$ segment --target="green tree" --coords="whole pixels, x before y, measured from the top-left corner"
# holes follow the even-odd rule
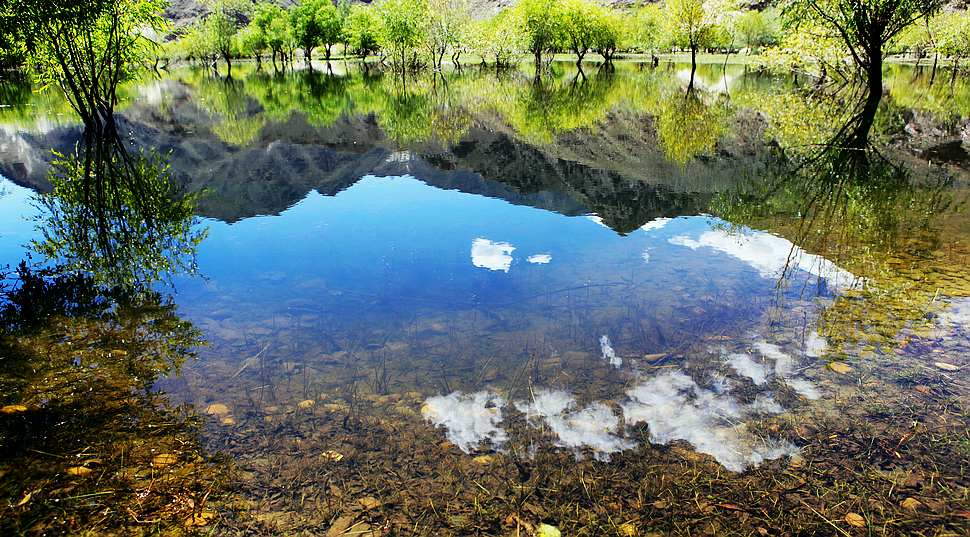
[[[378,14],[381,22],[380,43],[396,60],[400,60],[399,68],[404,72],[409,64],[408,55],[425,42],[427,33],[426,28],[426,22],[430,16],[426,0],[386,0],[378,6]]]
[[[161,16],[162,4],[161,0],[97,0],[81,3],[70,0],[5,0],[0,6],[0,26],[14,36],[40,86],[52,85],[61,89],[85,126],[103,125],[112,115],[118,101],[117,92],[120,83],[134,78],[145,65],[146,59],[152,55],[157,45],[142,34],[147,27],[160,33],[166,26]]]
[[[520,52],[526,49],[526,39],[519,25],[514,22],[514,14],[509,10],[505,10],[490,19],[474,23],[470,31],[470,43],[472,48],[481,58],[483,63],[492,58],[497,67],[509,65]]]
[[[317,12],[319,27],[320,25],[320,41],[324,48],[325,52],[325,59],[329,62],[332,56],[332,49],[334,45],[341,41],[343,34],[343,30],[344,18],[339,10],[328,0],[324,0],[325,4],[324,8]]]
[[[761,12],[756,10],[750,10],[742,13],[735,22],[734,29],[740,42],[743,43],[746,48],[751,49],[762,45],[766,41],[769,31],[767,22]]]
[[[232,68],[231,59],[237,52],[236,46],[237,42],[236,35],[242,27],[242,22],[248,14],[248,5],[241,0],[212,0],[210,4],[211,13],[205,18],[205,27],[214,50],[225,60],[230,77]]]
[[[622,47],[627,40],[629,35],[628,29],[621,14],[609,9],[601,9],[593,22],[593,47],[597,53],[601,55],[607,64],[612,64],[615,53]]]
[[[357,4],[352,6],[343,28],[345,41],[354,52],[363,58],[379,50],[380,20],[372,7]]]
[[[690,88],[693,88],[693,81],[696,70],[696,55],[699,48],[709,46],[715,35],[716,25],[712,15],[706,8],[702,0],[667,0],[665,6],[666,15],[668,22],[671,41],[677,46],[690,49],[692,66]]]
[[[467,0],[429,0],[429,6],[427,26],[427,46],[431,54],[432,62],[436,68],[441,69],[444,55],[448,49],[453,49],[460,53],[460,48],[464,41],[471,18]],[[457,56],[453,54],[453,60],[457,62]]]
[[[659,3],[644,5],[635,12],[633,19],[634,30],[632,39],[637,47],[643,51],[653,52],[663,47],[668,42],[664,20],[665,12]]]
[[[560,7],[560,3],[554,0],[521,0],[515,8],[517,16],[527,42],[527,48],[534,57],[537,71],[542,63],[542,55],[547,52],[553,51],[562,40],[562,13]]]
[[[331,58],[333,45],[341,39],[343,20],[337,7],[329,0],[306,0],[290,12],[290,20],[294,39],[303,49],[306,62],[310,61],[313,48],[322,44],[325,48],[327,61]]]
[[[257,69],[262,69],[262,57],[267,47],[266,37],[256,24],[251,23],[241,30],[237,36],[239,51],[245,55],[251,56],[257,61]]]
[[[952,59],[954,63],[951,78],[951,84],[955,79],[962,59],[970,54],[970,15],[966,11],[962,12],[954,12],[942,14],[935,18],[934,22],[937,29],[934,47],[939,54]]]
[[[577,66],[580,66],[587,52],[595,45],[596,29],[597,23],[600,16],[600,8],[586,0],[565,0],[561,5],[562,38],[564,43],[577,57]]]
[[[787,11],[789,27],[796,28],[805,23],[824,30],[845,47],[857,68],[865,78],[868,89],[868,97],[865,105],[868,115],[874,115],[882,96],[884,50],[889,42],[897,37],[906,29],[918,21],[934,14],[945,4],[945,0],[871,0],[863,2],[858,0],[792,0]]]
[[[283,62],[287,59],[285,53],[288,42],[292,37],[286,11],[274,4],[265,2],[257,5],[251,22],[259,31],[262,35],[267,47],[271,50],[273,64],[275,68],[278,55]]]
[[[304,0],[290,11],[290,23],[294,38],[304,52],[305,61],[310,62],[312,51],[321,41],[322,32],[318,12],[323,9],[325,5],[335,10],[330,0]]]

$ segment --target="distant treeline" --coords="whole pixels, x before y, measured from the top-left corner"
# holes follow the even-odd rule
[[[826,11],[839,8],[840,0],[803,0],[788,2],[763,10],[746,9],[738,0],[667,0],[626,8],[608,7],[591,0],[523,0],[488,19],[475,20],[466,0],[385,0],[366,5],[346,0],[305,0],[287,9],[270,2],[255,3],[244,0],[211,0],[208,16],[168,37],[160,55],[164,58],[230,62],[235,58],[252,58],[261,64],[265,58],[278,66],[296,60],[299,50],[306,59],[321,48],[320,58],[329,59],[336,53],[361,57],[375,56],[397,68],[440,67],[446,57],[458,64],[464,54],[492,64],[508,64],[528,53],[539,65],[556,53],[571,53],[579,62],[594,52],[610,63],[618,53],[658,53],[674,51],[738,53],[758,53],[765,64],[819,71],[831,64],[835,69],[853,54],[845,45],[845,36],[825,18]],[[916,12],[917,17],[885,43],[886,53],[959,60],[970,53],[970,15],[964,10],[942,13],[928,5]],[[876,15],[891,18],[898,12],[911,12],[903,0],[887,0]]]
[[[945,58],[957,62],[970,54],[970,17],[966,9],[946,12],[943,0],[884,0],[856,5],[858,0],[786,0],[764,10],[752,10],[739,0],[666,0],[629,7],[604,6],[594,0],[522,0],[487,19],[474,19],[467,0],[379,0],[369,4],[340,0],[304,0],[285,8],[271,1],[234,0],[205,0],[208,13],[192,25],[176,29],[146,24],[139,37],[151,44],[148,60],[156,65],[178,60],[213,62],[248,58],[282,68],[299,59],[321,58],[328,60],[336,55],[374,58],[399,70],[440,67],[447,60],[507,65],[528,54],[540,67],[555,54],[572,54],[578,62],[595,53],[608,65],[620,53],[658,54],[671,51],[710,52],[753,54],[765,65],[826,75],[863,66],[868,55],[905,54],[912,58]],[[13,67],[30,58],[39,40],[25,31],[23,21],[42,24],[45,10],[52,18],[67,9],[77,19],[76,10],[102,14],[111,4],[127,13],[160,16],[165,3],[160,0],[98,0],[69,7],[66,1],[0,0],[0,63]],[[39,16],[24,17],[25,10],[42,6]]]

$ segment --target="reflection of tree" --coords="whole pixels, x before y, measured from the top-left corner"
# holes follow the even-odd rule
[[[243,83],[237,79],[210,76],[207,70],[199,69],[195,71],[200,76],[195,86],[196,104],[206,112],[215,122],[212,132],[223,141],[231,145],[244,146],[255,140],[265,123],[262,117],[250,113],[250,100]]]
[[[159,156],[146,151],[131,153],[110,134],[106,139],[86,131],[84,152],[62,157],[53,163],[49,176],[54,190],[39,197],[44,212],[39,223],[43,238],[35,242],[35,249],[48,258],[63,264],[71,270],[90,275],[96,282],[131,289],[149,289],[154,282],[183,271],[195,272],[195,249],[206,233],[193,229],[194,196],[182,194]]]
[[[876,118],[853,115],[848,121],[835,127],[835,137],[819,148],[789,148],[776,169],[738,191],[718,197],[711,210],[730,222],[769,230],[785,235],[801,248],[823,256],[860,278],[860,285],[844,290],[821,315],[822,331],[839,352],[875,345],[892,345],[899,331],[912,323],[925,322],[941,291],[948,292],[945,274],[955,269],[953,253],[940,248],[942,218],[953,201],[947,178],[932,174],[917,175],[914,170],[885,156],[860,133],[870,131]]]
[[[662,101],[657,118],[657,134],[660,145],[669,159],[683,165],[698,155],[712,153],[726,126],[726,115],[724,109],[718,105],[710,106],[702,101],[696,90],[681,94],[673,91]]]

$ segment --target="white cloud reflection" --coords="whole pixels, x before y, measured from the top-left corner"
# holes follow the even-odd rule
[[[471,254],[472,262],[474,266],[494,271],[508,272],[511,266],[513,259],[511,254],[516,248],[510,244],[503,242],[494,242],[490,240],[482,238],[477,238],[473,240],[471,247]]]
[[[856,279],[854,275],[820,256],[808,253],[787,240],[769,233],[751,230],[731,233],[723,230],[713,229],[704,232],[696,239],[681,235],[668,239],[669,243],[690,248],[696,250],[703,247],[710,248],[741,260],[756,270],[763,277],[777,279],[796,268],[826,280],[832,288],[840,289],[850,287]]]
[[[711,455],[728,470],[739,471],[766,461],[797,453],[798,448],[787,442],[759,438],[749,432],[741,419],[748,412],[762,413],[767,408],[773,411],[780,409],[766,400],[749,408],[743,407],[732,397],[701,388],[686,374],[675,371],[660,374],[627,391],[628,401],[621,405],[627,425],[646,423],[649,427],[651,442],[663,444],[678,440],[687,441],[699,452]]]
[[[454,392],[448,395],[429,397],[421,410],[424,417],[435,425],[446,428],[446,438],[466,453],[473,452],[486,442],[496,449],[501,447],[507,439],[507,433],[497,425],[502,419],[502,409],[505,405],[504,400],[498,395],[488,391],[481,391],[473,393]]]
[[[687,441],[699,452],[710,455],[728,470],[741,471],[766,461],[798,453],[799,449],[790,442],[756,436],[747,427],[745,419],[785,412],[769,393],[758,394],[751,404],[743,404],[727,392],[729,387],[723,383],[718,391],[701,388],[691,377],[680,371],[668,371],[643,381],[627,391],[621,404],[623,420],[604,402],[594,402],[580,409],[575,397],[565,391],[540,389],[534,391],[531,400],[513,402],[514,407],[525,415],[528,424],[534,427],[546,427],[555,438],[555,446],[577,451],[589,449],[597,460],[609,460],[610,455],[637,447],[637,441],[625,435],[625,426],[646,423],[652,443],[665,444],[675,441]],[[446,429],[447,438],[467,453],[472,453],[486,441],[498,450],[507,439],[507,434],[499,425],[505,403],[492,392],[456,393],[429,398],[422,411],[426,419]]]
[[[528,257],[526,262],[533,264],[547,264],[551,262],[552,256],[548,254],[536,254]]]
[[[671,218],[659,217],[641,226],[640,229],[644,231],[649,231],[658,230],[663,228],[672,220]]]
[[[610,339],[606,334],[600,337],[599,341],[601,349],[602,358],[614,367],[619,368],[622,364],[622,358],[616,355],[615,351],[612,346]]]
[[[577,450],[584,448],[592,449],[595,459],[606,461],[611,454],[635,447],[635,442],[617,435],[620,431],[620,420],[609,407],[602,403],[594,403],[582,409],[577,409],[575,397],[563,391],[539,390],[534,392],[532,402],[516,402],[515,406],[534,424],[544,422],[557,437],[556,446]]]

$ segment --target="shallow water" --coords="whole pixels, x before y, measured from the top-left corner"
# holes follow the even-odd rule
[[[776,460],[799,460],[810,441],[794,430],[808,413],[831,413],[854,383],[824,366],[829,358],[846,358],[881,395],[892,391],[898,370],[938,372],[935,361],[966,368],[969,221],[961,206],[966,190],[965,162],[949,161],[942,191],[915,180],[899,198],[923,200],[925,191],[943,192],[948,204],[905,204],[917,214],[882,215],[891,209],[858,198],[835,234],[822,219],[810,227],[782,201],[753,211],[743,203],[745,187],[770,177],[774,144],[814,136],[799,125],[812,117],[768,123],[797,91],[792,80],[732,68],[704,67],[699,100],[682,105],[683,70],[621,66],[617,73],[573,80],[570,70],[539,87],[522,74],[454,73],[399,89],[396,81],[343,67],[334,75],[299,72],[277,77],[245,71],[235,82],[184,69],[130,89],[121,113],[134,145],[160,148],[189,189],[204,190],[198,225],[209,231],[197,254],[200,277],[176,276],[171,289],[181,316],[201,329],[207,342],[198,359],[156,384],[172,398],[212,412],[204,436],[256,475],[254,489],[270,486],[260,464],[276,445],[307,437],[308,422],[342,417],[344,429],[315,437],[312,453],[349,444],[347,421],[375,415],[383,427],[415,428],[469,457],[516,454],[521,441],[531,455],[548,448],[604,464],[652,445],[684,445],[736,473]],[[44,190],[45,150],[72,145],[79,131],[52,106],[21,105],[6,113],[0,149],[4,178],[0,193],[0,264],[17,264],[33,231],[30,188]],[[937,137],[896,142],[891,150],[917,161],[915,146],[952,143],[965,116],[958,99],[921,111],[906,95],[894,102],[891,82],[887,116],[930,117]],[[964,399],[966,381],[957,368],[951,389]],[[788,424],[765,428],[778,415]],[[886,138],[906,130],[896,124]]]

